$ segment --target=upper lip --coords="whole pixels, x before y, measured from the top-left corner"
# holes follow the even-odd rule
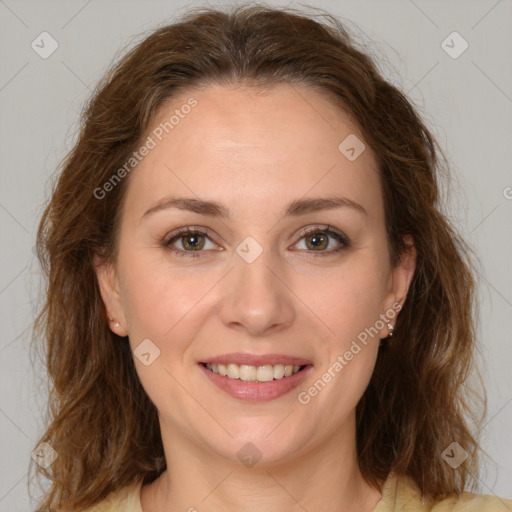
[[[218,364],[232,364],[254,366],[274,365],[278,364],[289,365],[298,365],[300,366],[312,364],[312,362],[304,358],[296,357],[280,354],[273,354],[255,355],[243,353],[231,353],[212,357],[200,361],[201,363]]]

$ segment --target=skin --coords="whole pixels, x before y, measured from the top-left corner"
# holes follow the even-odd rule
[[[144,512],[197,510],[226,511],[373,510],[382,494],[365,482],[358,468],[355,437],[355,409],[369,382],[377,357],[379,340],[389,335],[387,324],[306,406],[297,401],[297,392],[307,390],[347,350],[358,334],[371,326],[395,303],[403,304],[414,272],[415,252],[412,246],[399,266],[391,267],[387,244],[383,201],[376,160],[369,146],[355,161],[349,161],[337,147],[351,133],[364,140],[354,122],[327,98],[311,88],[281,84],[264,94],[239,86],[210,86],[193,94],[198,104],[149,154],[131,174],[121,221],[118,259],[115,265],[97,264],[97,276],[114,333],[128,337],[133,351],[147,337],[162,351],[149,367],[134,358],[140,381],[157,408],[168,468],[158,479],[142,488],[141,501]],[[235,399],[213,385],[196,364],[200,360],[230,352],[300,356],[311,360],[314,366],[305,384],[276,400],[255,403]],[[232,211],[229,220],[171,208],[140,218],[163,197],[171,195],[219,201]],[[162,246],[163,239],[177,229],[189,225],[209,228],[215,238],[206,236],[200,258],[178,257]],[[292,200],[335,195],[358,202],[367,214],[347,206],[284,219],[281,212]],[[329,226],[349,237],[351,245],[336,253],[319,256],[341,245],[333,236],[316,250],[310,236],[299,237],[301,228]],[[236,247],[249,235],[264,249],[255,261],[249,264],[236,253]],[[261,452],[261,458],[253,467],[245,467],[236,454],[249,441]],[[166,119],[191,96],[190,91],[163,107],[153,126]],[[182,237],[173,241],[174,248],[193,252]]]

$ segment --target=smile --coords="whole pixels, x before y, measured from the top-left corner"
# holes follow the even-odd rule
[[[226,364],[220,363],[203,363],[198,363],[198,367],[212,384],[218,389],[235,399],[252,402],[264,402],[283,397],[302,384],[313,369],[313,364],[300,365],[266,364],[257,366],[231,363]]]
[[[285,365],[281,364],[254,366],[250,365],[224,364],[220,363],[216,364],[205,363],[205,367],[212,372],[226,377],[230,379],[248,382],[267,382],[284,378],[289,377],[297,373],[303,369],[306,365]]]

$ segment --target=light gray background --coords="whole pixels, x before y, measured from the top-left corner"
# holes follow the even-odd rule
[[[482,432],[483,447],[492,457],[481,477],[479,492],[512,497],[512,383],[511,379],[512,347],[511,235],[512,177],[510,172],[512,132],[511,125],[512,1],[475,1],[377,0],[325,1],[314,4],[355,23],[372,43],[385,66],[387,76],[409,94],[446,150],[457,179],[450,196],[449,210],[457,227],[477,251],[481,260],[481,321],[479,330],[489,402],[488,421]],[[42,283],[39,266],[32,252],[36,228],[55,168],[72,145],[81,106],[120,48],[134,41],[133,36],[170,22],[188,6],[207,5],[199,2],[155,1],[78,1],[56,2],[0,0],[0,151],[1,157],[0,222],[1,254],[0,277],[0,304],[1,312],[0,355],[2,394],[0,402],[0,436],[2,459],[0,470],[0,511],[33,510],[27,495],[27,471],[32,449],[43,426],[41,418],[46,406],[43,369],[34,375],[28,352],[30,325],[38,304],[38,290]],[[31,43],[42,31],[48,31],[60,46],[48,59],[42,59],[31,47]],[[440,47],[443,40],[455,30],[469,43],[469,48],[455,60]],[[288,2],[274,2],[270,5],[286,6]]]

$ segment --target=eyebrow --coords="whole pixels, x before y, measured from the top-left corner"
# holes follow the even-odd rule
[[[231,219],[231,214],[228,208],[221,203],[215,201],[203,200],[195,198],[177,197],[171,197],[167,196],[160,200],[142,215],[141,220],[157,212],[170,208],[174,208],[213,217],[227,219]],[[324,198],[320,198],[298,199],[291,202],[284,208],[282,217],[299,216],[310,213],[346,207],[352,208],[367,216],[366,211],[362,205],[350,199],[338,196],[331,196]]]

